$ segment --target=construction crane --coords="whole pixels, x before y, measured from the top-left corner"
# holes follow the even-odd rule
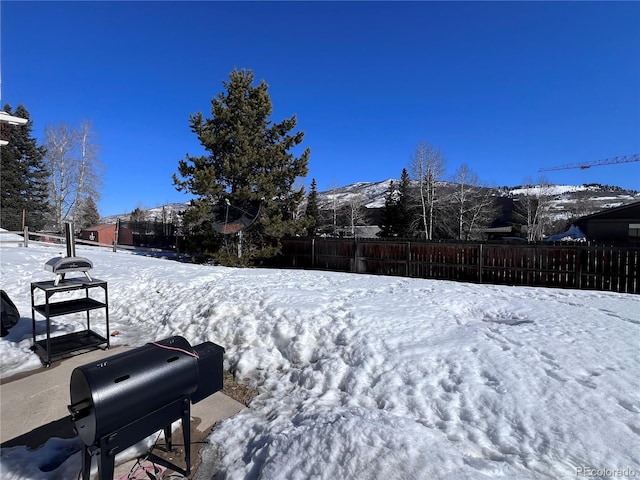
[[[552,167],[544,168],[539,169],[539,172],[546,171],[569,169],[573,169],[577,168],[582,169],[587,169],[592,167],[626,163],[636,162],[640,161],[640,154],[633,154],[631,155],[619,156],[608,159],[599,160],[591,162],[569,164],[561,166]]]

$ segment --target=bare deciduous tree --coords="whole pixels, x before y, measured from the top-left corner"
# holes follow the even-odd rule
[[[337,182],[334,181],[332,184],[331,193],[327,196],[330,201],[331,219],[332,235],[338,237],[338,201]]]
[[[529,179],[525,181],[525,185],[518,199],[519,206],[518,211],[526,226],[528,241],[535,241],[542,240],[548,227],[550,226],[552,220],[549,214],[552,198],[553,200],[553,185],[548,182],[545,178],[542,177],[535,183]]]
[[[95,202],[100,199],[100,189],[102,185],[102,165],[98,157],[98,146],[94,139],[95,135],[89,122],[84,122],[77,128],[63,124],[45,127],[45,131],[47,154],[45,159],[50,175],[50,196],[54,211],[54,224],[60,231],[65,221],[70,219],[81,225],[82,206],[89,197]]]
[[[364,223],[365,218],[364,207],[367,201],[366,195],[361,194],[349,195],[345,208],[346,218],[349,223],[352,237],[356,237],[356,227]]]
[[[452,180],[455,185],[455,189],[451,196],[455,209],[457,223],[456,228],[456,235],[459,240],[470,240],[474,232],[481,228],[488,226],[495,218],[498,213],[496,206],[493,190],[480,182],[478,175],[471,171],[467,164],[462,164],[455,172]]]
[[[436,207],[438,200],[437,184],[441,179],[445,172],[446,159],[439,149],[420,141],[416,147],[410,165],[410,169],[414,178],[418,182],[419,200],[421,208],[421,221],[426,240],[432,240],[433,238]]]
[[[70,199],[72,195],[72,182],[71,178],[73,141],[69,127],[62,125],[50,126],[45,127],[46,145],[47,152],[45,159],[50,175],[50,185],[49,192],[53,209],[54,222],[57,229],[61,230],[65,219],[69,212]]]

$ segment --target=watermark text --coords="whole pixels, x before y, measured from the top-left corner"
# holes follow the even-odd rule
[[[637,470],[630,468],[604,468],[582,467],[576,467],[576,477],[593,478],[640,478],[640,474]]]

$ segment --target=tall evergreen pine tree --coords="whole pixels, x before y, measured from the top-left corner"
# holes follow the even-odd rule
[[[36,144],[36,139],[31,136],[33,123],[30,119],[29,113],[23,105],[18,105],[14,112],[8,104],[4,106],[4,111],[14,116],[30,120],[24,125],[9,125],[5,123],[0,123],[2,139],[7,140],[8,144],[0,149],[1,194],[0,205],[0,225],[7,230],[21,230],[24,216],[26,226],[33,230],[43,230],[50,218],[50,206],[48,202],[48,174],[43,161],[46,149]]]
[[[307,230],[309,236],[313,236],[317,233],[320,221],[320,214],[318,202],[318,197],[316,180],[314,178],[311,183],[310,192],[308,196],[305,214],[308,224]]]
[[[413,235],[412,223],[415,216],[415,209],[412,202],[410,178],[406,168],[402,170],[398,192],[398,197],[395,210],[396,217],[395,222],[396,232],[399,237],[408,238],[412,237]]]
[[[174,184],[178,190],[193,194],[197,197],[184,217],[187,229],[210,237],[214,232],[206,233],[211,221],[213,207],[219,202],[227,200],[235,207],[241,208],[256,200],[261,202],[261,214],[257,222],[244,235],[245,246],[243,251],[252,250],[254,254],[262,256],[273,254],[277,251],[278,239],[287,234],[301,233],[305,223],[295,219],[297,208],[304,197],[304,189],[294,190],[294,180],[307,174],[310,149],[304,150],[298,158],[289,151],[302,143],[304,132],[292,133],[297,123],[295,115],[278,123],[273,123],[269,118],[272,113],[272,103],[267,91],[269,86],[263,81],[254,87],[254,75],[252,70],[236,70],[230,72],[230,80],[222,83],[226,90],[212,99],[211,118],[204,118],[202,112],[190,116],[191,129],[207,152],[204,156],[186,156],[186,160],[179,160],[178,175],[173,175]]]
[[[397,222],[398,204],[398,193],[396,190],[394,182],[392,180],[389,185],[389,189],[385,198],[385,203],[382,209],[380,231],[378,235],[385,238],[398,236]]]
[[[416,217],[416,209],[413,200],[411,189],[411,180],[405,167],[402,171],[399,184],[397,188],[393,180],[390,184],[389,188],[382,211],[382,217],[381,230],[378,236],[385,237],[395,237],[410,238],[414,236],[413,225],[414,218]]]
[[[80,207],[78,213],[79,213],[78,217],[80,220],[79,225],[76,225],[76,227],[81,229],[90,227],[99,224],[100,220],[100,215],[96,204],[92,197],[88,197],[83,199]]]

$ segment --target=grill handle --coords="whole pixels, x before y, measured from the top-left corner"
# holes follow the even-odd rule
[[[70,411],[72,421],[76,421],[86,417],[90,414],[91,407],[93,406],[93,402],[89,399],[87,399],[68,406],[69,413]]]

